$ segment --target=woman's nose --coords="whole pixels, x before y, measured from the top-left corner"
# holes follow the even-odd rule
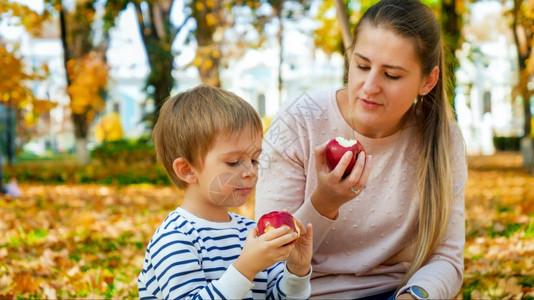
[[[380,85],[379,78],[377,72],[373,71],[368,72],[368,73],[363,86],[363,91],[368,95],[377,94],[380,90]]]

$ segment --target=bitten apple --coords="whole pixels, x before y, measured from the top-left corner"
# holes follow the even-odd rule
[[[265,214],[261,216],[257,223],[258,235],[261,235],[267,232],[278,228],[283,226],[287,226],[293,231],[297,233],[297,238],[288,244],[294,243],[300,236],[300,229],[295,218],[289,213],[284,211],[272,211],[272,212]]]
[[[349,175],[351,171],[355,164],[357,157],[362,150],[365,154],[365,150],[363,146],[358,140],[346,139],[342,137],[337,137],[329,141],[326,147],[325,152],[325,159],[328,166],[332,171],[336,167],[345,152],[352,151],[353,155],[352,158],[343,175],[343,177]]]

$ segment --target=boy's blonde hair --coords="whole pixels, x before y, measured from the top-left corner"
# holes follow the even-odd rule
[[[167,99],[161,108],[158,120],[153,130],[153,137],[158,161],[164,166],[170,178],[178,188],[183,189],[187,188],[187,183],[178,178],[173,169],[173,162],[176,158],[183,157],[193,166],[197,168],[203,168],[203,161],[217,134],[230,134],[239,133],[246,129],[252,134],[262,134],[262,121],[256,110],[247,102],[235,94],[220,88],[204,85],[201,85]]]

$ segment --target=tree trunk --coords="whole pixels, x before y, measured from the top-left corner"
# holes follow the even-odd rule
[[[352,36],[348,20],[347,10],[343,0],[333,0],[336,8],[336,13],[342,35],[343,43],[343,47],[342,52],[344,59],[344,68],[343,83],[346,84],[348,83],[348,74],[349,60],[347,56],[346,52],[352,44]]]
[[[85,165],[89,164],[90,160],[89,151],[87,147],[87,138],[76,137],[76,157],[77,163],[81,165]]]
[[[532,33],[526,34],[519,22],[520,7],[522,2],[521,0],[514,0],[512,30],[517,51],[519,72],[519,79],[518,88],[523,101],[524,121],[524,134],[521,141],[521,151],[523,158],[523,167],[528,168],[531,174],[534,174],[534,160],[533,141],[531,135],[531,121],[532,115],[530,109],[530,101],[531,93],[528,89],[528,83],[530,75],[527,69],[527,60],[530,56],[531,48]]]
[[[443,29],[443,37],[445,44],[445,59],[446,75],[450,78],[446,89],[450,104],[454,107],[455,91],[456,81],[455,70],[458,68],[459,64],[458,60],[455,55],[456,51],[460,46],[461,29],[462,25],[460,17],[456,9],[456,0],[443,0],[441,2],[442,8],[441,25]]]
[[[349,48],[352,42],[352,37],[349,24],[348,21],[348,17],[346,12],[346,8],[344,3],[343,0],[334,0],[335,7],[336,9],[336,13],[340,28],[342,34],[343,44],[345,49]]]
[[[86,122],[86,117],[83,115],[72,113],[72,117],[73,123],[75,129],[76,149],[76,155],[78,163],[84,165],[89,163],[89,156],[87,146],[87,136],[88,130]],[[66,78],[67,86],[68,88],[71,84],[69,69],[67,65],[69,61],[72,57],[71,52],[69,45],[67,41],[67,25],[65,12],[61,0],[59,1],[60,9],[59,7],[60,21],[61,40],[63,48],[63,60],[64,66],[66,73]],[[72,96],[67,92],[68,95],[72,102]]]
[[[155,53],[150,53],[148,54],[151,71],[147,80],[147,87],[152,86],[154,89],[151,95],[153,97],[155,104],[155,110],[153,120],[151,120],[151,128],[153,128],[159,116],[160,108],[169,96],[174,85],[174,79],[172,75],[174,56],[168,51],[158,51]],[[145,45],[146,49],[154,48],[158,45]]]

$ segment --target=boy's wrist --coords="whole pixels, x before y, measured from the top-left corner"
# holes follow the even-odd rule
[[[249,264],[248,264],[238,257],[234,263],[233,264],[235,269],[239,272],[250,281],[252,282],[257,274],[259,272],[255,272],[249,268],[246,267],[251,265]]]

